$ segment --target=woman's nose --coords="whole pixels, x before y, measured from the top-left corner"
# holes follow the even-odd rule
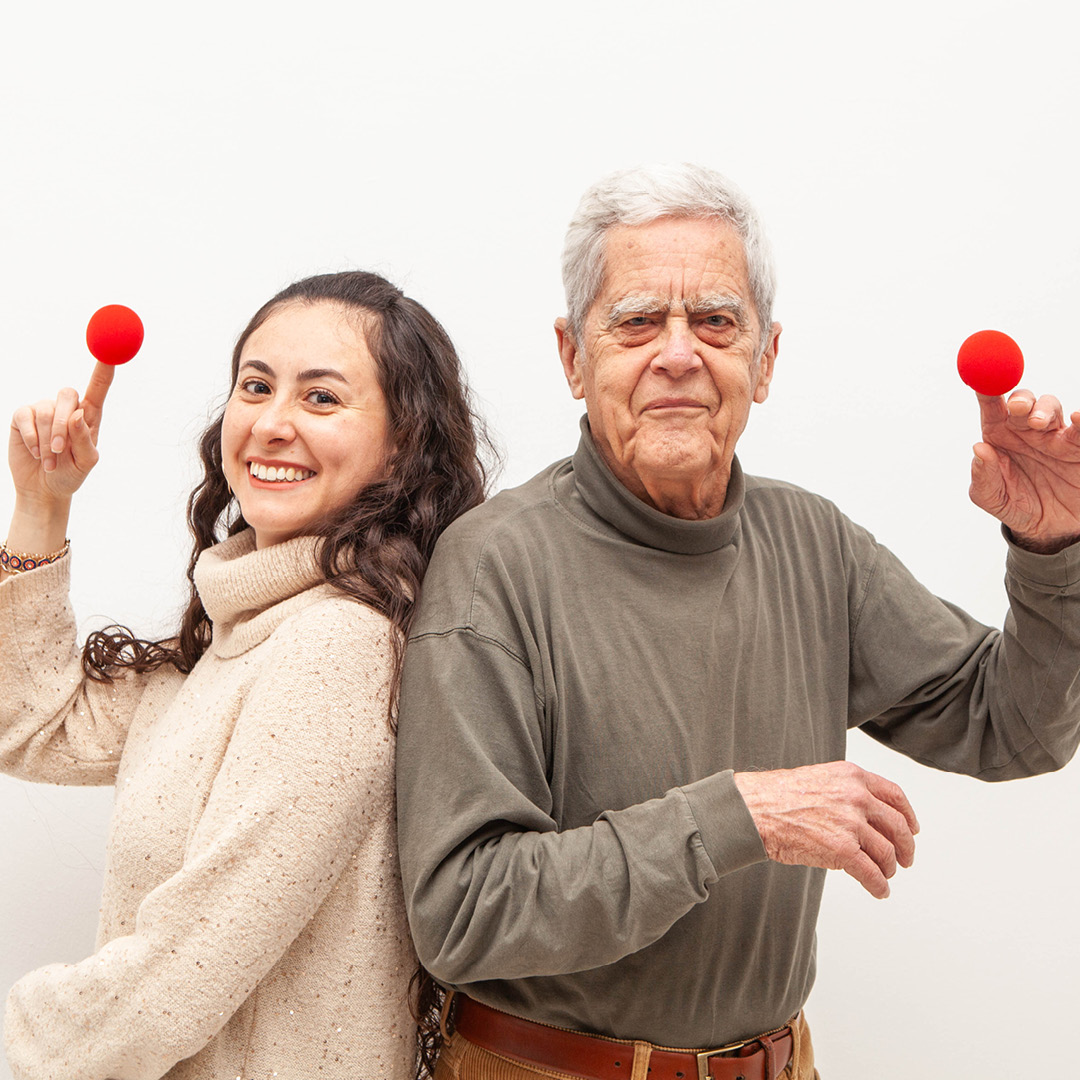
[[[291,440],[295,434],[288,403],[279,399],[268,403],[260,410],[260,414],[252,426],[252,432],[259,441],[265,445],[278,442]]]

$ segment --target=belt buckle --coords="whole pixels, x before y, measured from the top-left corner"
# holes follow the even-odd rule
[[[698,1080],[714,1080],[708,1070],[708,1061],[710,1057],[738,1050],[756,1040],[743,1040],[714,1049],[696,1053]]]

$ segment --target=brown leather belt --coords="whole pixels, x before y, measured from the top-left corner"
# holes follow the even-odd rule
[[[635,1043],[548,1026],[504,1013],[458,993],[455,997],[455,1030],[470,1042],[502,1056],[589,1080],[629,1080],[634,1062]],[[749,1040],[709,1050],[652,1049],[649,1059],[649,1080],[775,1080],[792,1059],[793,1038],[790,1026]]]

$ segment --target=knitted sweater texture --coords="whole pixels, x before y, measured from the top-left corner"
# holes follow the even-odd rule
[[[394,836],[393,739],[386,719],[391,630],[385,618],[322,582],[308,537],[257,551],[247,531],[202,554],[195,581],[213,625],[213,643],[188,677],[168,667],[102,684],[83,677],[68,591],[68,559],[0,584],[0,767],[16,776],[57,784],[116,784],[96,953],[79,962],[52,964],[24,976],[9,994],[5,1022],[6,1051],[16,1080],[248,1080],[341,1077],[393,1080],[412,1075],[414,1036],[405,997],[415,961],[404,918]]]

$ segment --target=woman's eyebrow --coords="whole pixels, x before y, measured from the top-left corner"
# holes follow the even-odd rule
[[[335,379],[349,386],[348,380],[343,374],[335,369],[327,368],[309,368],[297,374],[297,381],[303,382],[327,378]],[[241,366],[241,370],[250,367],[266,375],[274,376],[275,372],[269,365],[262,361],[254,359],[247,359]]]
[[[311,368],[300,372],[297,377],[297,381],[307,381],[328,378],[335,379],[347,385],[349,380],[340,372],[334,369],[326,368]]]
[[[274,375],[273,369],[267,364],[261,361],[252,359],[246,359],[240,366],[240,370],[250,367],[265,374],[272,376]]]

